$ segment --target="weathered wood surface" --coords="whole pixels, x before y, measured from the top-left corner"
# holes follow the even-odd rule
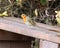
[[[28,41],[0,41],[0,48],[31,48],[31,43]]]
[[[39,48],[60,48],[59,45],[59,44],[47,41],[43,40],[40,40],[40,44]]]
[[[28,36],[37,38],[46,40],[57,43],[60,43],[60,28],[59,27],[51,26],[39,23],[36,24],[38,25],[34,27],[25,25],[21,19],[16,18],[12,18],[8,17],[10,18],[6,17],[4,18],[0,18],[0,29],[9,31],[20,34]]]
[[[31,42],[29,41],[34,40],[34,38],[22,35],[14,33],[8,32],[10,31],[0,30],[0,41],[26,41]]]

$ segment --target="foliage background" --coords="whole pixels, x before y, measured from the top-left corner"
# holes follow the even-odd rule
[[[56,25],[57,23],[58,22],[54,19],[56,19],[55,14],[56,16],[55,10],[60,10],[60,0],[57,0],[53,1],[55,0],[50,1],[46,0],[0,0],[0,13],[1,13],[5,11],[7,11],[9,16],[18,18],[22,18],[19,16],[23,13],[32,18],[34,18],[35,17],[35,21],[38,22],[47,24],[52,25]],[[38,15],[37,18],[34,13],[34,12],[35,9],[39,10],[38,11]],[[46,13],[46,11],[47,11],[47,12]]]

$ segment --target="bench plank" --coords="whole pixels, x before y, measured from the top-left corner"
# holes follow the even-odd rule
[[[58,27],[54,27],[47,25],[39,23],[36,24],[39,25],[34,27],[25,25],[22,20],[17,18],[18,19],[14,18],[6,17],[4,18],[0,18],[0,29],[9,31],[15,33],[24,35],[36,38],[45,40],[57,43],[60,43],[60,28]]]

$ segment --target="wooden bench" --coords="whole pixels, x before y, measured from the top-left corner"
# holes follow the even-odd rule
[[[22,20],[18,18],[8,17],[3,17],[5,18],[0,18],[0,29],[3,30],[9,31],[15,33],[20,34],[31,37],[40,39],[40,44],[39,48],[58,48],[58,47],[60,43],[60,28],[55,26],[46,25],[46,24],[37,23],[37,26],[34,27],[30,26],[32,27],[25,25],[27,24],[24,24]]]

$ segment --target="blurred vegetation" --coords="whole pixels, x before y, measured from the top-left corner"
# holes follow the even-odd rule
[[[59,0],[55,0],[54,2],[54,0],[50,1],[46,0],[0,0],[0,14],[4,12],[5,11],[7,11],[8,15],[9,18],[9,16],[14,17],[21,18],[20,15],[24,13],[25,14],[33,19],[35,19],[36,22],[38,22],[52,25],[56,25],[57,23],[55,15],[56,15],[55,11],[58,10],[60,10],[60,1]],[[37,13],[38,13],[37,17],[35,13],[34,13],[37,8],[36,14]]]

